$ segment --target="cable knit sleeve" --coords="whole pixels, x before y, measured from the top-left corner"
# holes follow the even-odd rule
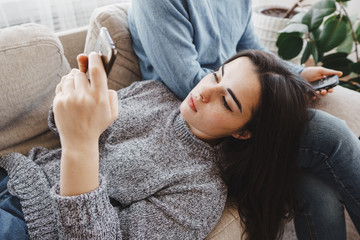
[[[204,239],[215,225],[223,209],[226,199],[223,188],[212,189],[206,184],[195,187],[184,186],[167,189],[158,194],[134,203],[126,207],[113,207],[110,202],[106,192],[106,183],[103,177],[100,177],[100,184],[99,188],[91,192],[81,195],[68,197],[59,195],[59,185],[55,185],[52,189],[52,197],[55,201],[55,211],[58,216],[60,228],[59,229],[60,238],[65,239],[175,239]]]
[[[55,202],[54,208],[58,218],[60,228],[59,229],[60,239],[119,239],[119,220],[115,210],[110,203],[109,199],[106,192],[106,182],[100,175],[100,186],[95,190],[85,194],[74,196],[62,196],[59,194],[60,190],[59,184],[56,184],[51,191],[51,195]]]

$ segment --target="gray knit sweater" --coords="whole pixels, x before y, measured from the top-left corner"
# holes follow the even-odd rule
[[[31,239],[203,239],[215,225],[221,215],[226,199],[226,188],[220,177],[217,162],[219,158],[220,147],[213,147],[198,139],[190,132],[179,111],[180,102],[164,85],[156,81],[142,81],[118,92],[119,100],[119,118],[100,136],[100,188],[86,194],[68,197],[59,196],[60,161],[61,149],[49,150],[41,148],[34,148],[27,157],[15,152],[0,159],[0,166],[6,169],[10,177],[8,186],[10,193],[20,198]],[[57,131],[50,111],[49,125],[52,130]]]

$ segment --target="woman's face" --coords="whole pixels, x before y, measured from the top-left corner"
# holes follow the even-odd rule
[[[193,89],[182,103],[180,109],[182,115],[194,135],[199,138],[207,142],[211,143],[220,138],[228,136],[232,136],[242,139],[250,138],[249,132],[241,132],[239,131],[250,118],[253,110],[257,105],[259,101],[260,89],[260,85],[253,63],[246,57],[240,57],[225,65],[216,72],[209,74],[202,79],[197,86]]]

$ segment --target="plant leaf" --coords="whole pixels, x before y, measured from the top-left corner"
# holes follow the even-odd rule
[[[280,45],[283,45],[283,41],[287,38],[292,37],[297,37],[302,38],[302,34],[297,32],[294,32],[290,33],[280,33],[277,40],[276,45],[279,49]]]
[[[345,39],[338,47],[337,50],[339,52],[345,52],[349,54],[351,51],[353,47],[353,43],[354,43],[352,35],[350,31],[348,31]]]
[[[343,72],[343,76],[345,76],[349,75],[352,71],[351,72],[351,67],[353,63],[350,59],[347,58],[348,53],[335,53],[323,57],[321,61],[322,61],[324,67],[341,71]]]
[[[299,13],[295,15],[290,19],[290,23],[302,23],[303,18],[306,13],[307,12],[299,12]]]
[[[321,32],[321,30],[320,29],[316,29],[310,32],[310,37],[311,39],[318,40],[320,36]]]
[[[348,54],[343,52],[338,52],[336,53],[335,53],[324,56],[322,60],[326,62],[328,62],[338,59],[342,59],[347,58]]]
[[[317,65],[319,61],[319,52],[317,47],[316,44],[313,44],[312,47],[312,53],[313,59],[315,63],[315,65]]]
[[[301,60],[301,64],[305,63],[307,61],[310,56],[312,51],[313,43],[310,41],[308,41],[302,56]]]
[[[336,11],[336,5],[334,1],[332,0],[323,0],[314,4],[310,9],[304,16],[302,20],[302,23],[306,24],[309,28],[310,31],[314,31],[312,30],[319,28],[322,22],[324,17],[329,15]]]
[[[300,23],[292,23],[294,24],[290,24],[283,29],[278,32],[281,33],[295,33],[293,32],[303,33],[303,34],[308,32],[308,26],[304,24]]]
[[[277,42],[278,50],[278,55],[282,58],[286,60],[289,60],[295,57],[301,52],[303,45],[303,39],[297,35],[298,36],[291,34],[286,34],[288,35],[283,35],[281,38],[280,35]]]
[[[360,41],[360,25],[358,22],[357,27],[355,31],[357,40],[359,43]]]
[[[316,11],[318,11],[319,10],[310,9],[304,16],[302,22],[303,23],[307,25],[310,30],[311,31],[318,28],[321,24],[323,20],[323,17],[318,15],[316,15]]]
[[[345,52],[349,54],[350,54],[351,50],[352,50],[354,41],[352,33],[351,24],[352,20],[345,17],[346,26],[346,30],[347,32],[345,40],[337,47],[336,51],[339,52]]]
[[[340,18],[338,19],[332,19],[328,21],[324,24],[324,28],[319,37],[319,47],[325,52],[329,51],[334,48],[341,44],[345,39],[347,33],[346,22],[340,19]]]
[[[317,2],[311,7],[314,9],[318,9],[322,10],[325,15],[324,16],[328,15],[332,13],[336,10],[336,5],[334,1],[335,0],[322,0]]]

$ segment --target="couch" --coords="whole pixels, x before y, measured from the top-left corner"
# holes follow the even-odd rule
[[[81,52],[89,53],[93,49],[97,35],[101,26],[107,26],[117,48],[117,58],[113,68],[109,74],[108,81],[109,88],[116,90],[127,86],[133,82],[141,79],[138,61],[131,47],[131,38],[128,31],[127,18],[127,10],[130,4],[117,4],[96,9],[90,21],[89,26],[79,28],[55,34],[45,27],[35,24],[25,24],[0,30],[0,74],[1,92],[6,94],[0,95],[0,155],[15,151],[25,154],[33,147],[39,145],[49,148],[59,147],[59,139],[48,130],[46,121],[49,107],[55,94],[55,87],[63,75],[67,74],[71,68],[77,68],[76,57]],[[337,86],[334,93],[324,98],[320,108],[345,120],[355,135],[360,136],[360,94]],[[235,208],[228,203],[217,225],[206,239],[228,240],[239,239],[242,232],[239,217]],[[286,227],[284,239],[296,239],[293,225],[291,221]],[[348,231],[348,239],[359,239],[356,230],[347,217]],[[29,90],[24,92],[22,88]],[[19,96],[18,92],[24,93]]]

